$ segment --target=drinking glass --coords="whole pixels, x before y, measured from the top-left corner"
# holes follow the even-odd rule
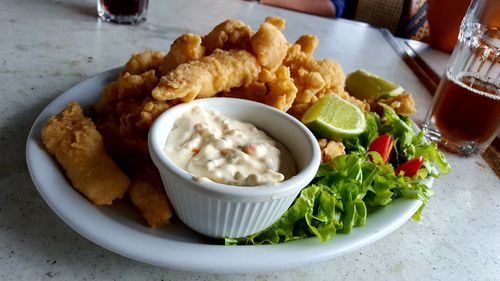
[[[499,89],[500,65],[500,0],[472,0],[468,10],[461,24],[458,40],[437,90],[432,105],[425,118],[423,129],[426,138],[436,142],[443,148],[452,152],[466,156],[482,153],[499,133],[500,123],[500,93]]]
[[[146,17],[148,5],[148,0],[97,0],[97,8],[98,16],[104,21],[117,23],[122,24],[137,24],[142,22],[146,20]]]

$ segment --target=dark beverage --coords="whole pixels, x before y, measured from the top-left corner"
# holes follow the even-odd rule
[[[137,24],[141,22],[145,21],[148,5],[148,0],[98,0],[98,14],[101,19],[105,21],[118,23],[129,24]]]
[[[472,154],[474,149],[485,149],[480,147],[482,143],[487,143],[496,136],[500,122],[500,91],[498,85],[493,84],[499,81],[487,82],[466,73],[462,73],[456,80],[451,79],[447,74],[438,87],[436,100],[430,114],[433,116],[431,122],[434,124],[436,132],[431,133],[437,142],[444,144],[449,148],[468,154],[465,150],[470,149]],[[429,130],[429,128],[424,128],[424,130]]]
[[[104,6],[106,10],[110,13],[114,15],[127,15],[127,16],[139,14],[143,11],[140,10],[145,6],[143,4],[144,0],[103,0]]]

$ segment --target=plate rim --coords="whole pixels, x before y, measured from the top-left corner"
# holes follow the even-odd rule
[[[101,88],[111,79],[115,79],[123,67],[118,67],[95,74],[76,84],[52,100],[37,116],[29,132],[26,143],[26,162],[30,176],[37,190],[48,205],[64,223],[88,240],[106,249],[132,259],[154,265],[178,270],[217,273],[252,273],[284,270],[330,259],[356,250],[383,238],[401,226],[418,210],[422,202],[416,199],[398,199],[377,211],[376,216],[391,215],[391,210],[403,210],[399,215],[392,214],[393,220],[374,225],[373,214],[364,227],[356,228],[348,235],[337,234],[335,238],[323,243],[314,237],[276,245],[240,246],[229,246],[214,244],[205,244],[174,240],[158,236],[145,234],[109,218],[69,185],[58,164],[40,145],[39,136],[40,130],[47,117],[57,113],[54,108],[62,109],[68,99],[87,87]],[[59,180],[59,188],[62,194],[51,193],[52,187],[43,181],[42,167],[56,172],[48,178],[54,180]],[[90,217],[70,209],[76,206],[97,217]],[[40,158],[50,159],[50,165],[36,165]],[[97,232],[92,228],[97,222],[104,223],[105,228],[101,225]],[[112,233],[129,235],[110,238]],[[430,178],[426,183],[430,188],[434,179]],[[97,93],[89,93],[97,99],[101,91]],[[160,248],[166,252],[159,252]],[[60,179],[64,179],[61,185]],[[137,241],[138,238],[145,241]]]

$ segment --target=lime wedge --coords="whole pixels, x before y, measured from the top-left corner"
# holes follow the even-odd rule
[[[400,86],[382,78],[365,70],[361,69],[356,71],[349,74],[346,79],[346,90],[353,96],[359,99],[364,100],[364,99],[369,100],[375,101],[381,98],[387,98],[396,96],[401,94],[406,91]]]
[[[366,127],[366,123],[365,116],[362,110],[355,105],[333,94],[329,94],[320,99],[306,111],[301,120],[316,136],[336,140],[340,140],[343,138],[356,136],[364,132]]]

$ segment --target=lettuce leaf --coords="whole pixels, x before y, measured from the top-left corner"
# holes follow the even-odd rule
[[[335,237],[337,233],[349,233],[353,228],[365,225],[369,208],[388,205],[396,198],[419,199],[424,203],[412,218],[418,220],[424,207],[433,194],[432,190],[418,180],[429,177],[438,177],[442,174],[450,171],[450,167],[443,154],[437,148],[435,143],[425,141],[422,132],[416,133],[413,129],[415,125],[408,117],[398,116],[394,110],[388,106],[382,104],[384,113],[381,119],[376,113],[369,112],[365,114],[367,122],[367,130],[358,137],[343,140],[347,154],[338,157],[328,164],[322,164],[312,182],[302,190],[291,206],[278,221],[266,229],[250,236],[241,238],[226,238],[225,243],[229,245],[241,244],[250,245],[282,243],[308,237],[315,236],[321,241],[326,241]],[[389,163],[385,163],[379,154],[367,151],[372,140],[384,133],[390,134],[394,140],[394,149]],[[394,167],[408,160],[420,155],[424,157],[424,165],[412,178],[401,175],[395,176]]]

